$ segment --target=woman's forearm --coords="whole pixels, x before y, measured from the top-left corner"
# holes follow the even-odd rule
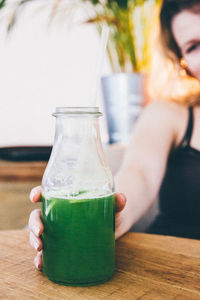
[[[123,168],[119,171],[115,177],[116,192],[121,192],[125,194],[127,198],[127,202],[125,207],[123,211],[116,215],[116,238],[118,238],[127,232],[146,212],[152,204],[157,194],[157,190],[153,189],[150,184],[146,178],[144,173],[140,170],[132,167],[133,168]]]

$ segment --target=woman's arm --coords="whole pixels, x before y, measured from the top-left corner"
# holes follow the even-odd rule
[[[137,222],[145,213],[148,210],[158,194],[165,172],[167,162],[170,151],[177,138],[177,104],[168,104],[156,102],[149,105],[142,114],[135,127],[131,141],[124,158],[122,165],[115,178],[116,190],[125,194],[127,198],[127,202],[124,209],[116,218],[116,238],[118,238],[129,230],[135,222]]]

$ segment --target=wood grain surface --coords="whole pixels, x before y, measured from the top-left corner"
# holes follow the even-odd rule
[[[114,300],[126,299],[149,300],[188,299],[186,300],[200,299],[200,241],[172,237],[151,235],[135,233],[130,233],[117,241],[116,248],[116,272],[112,279],[106,283],[91,287],[73,287],[61,286],[51,282],[40,272],[35,269],[33,263],[34,252],[30,247],[28,243],[28,232],[22,231],[0,231],[0,299],[26,300],[30,299],[53,300],[61,299],[78,300],[84,300],[109,299]]]
[[[39,162],[18,162],[6,161],[0,160],[0,181],[15,181],[13,182],[20,181],[32,181],[36,180],[37,181],[41,181],[43,174],[47,164],[47,162],[37,161]]]
[[[32,188],[38,185],[40,185],[40,181],[35,181],[27,182],[29,181],[22,182],[20,181],[12,182],[0,182],[0,230],[15,229],[23,229],[28,223],[29,216],[31,211],[35,209],[40,207],[40,204],[32,203],[29,199],[29,195]]]
[[[27,225],[29,216],[32,210],[40,207],[40,204],[32,204],[29,199],[29,194],[32,188],[36,186],[41,184],[41,180],[47,163],[45,162],[18,162],[6,161],[0,160],[0,230],[9,229],[22,229]]]

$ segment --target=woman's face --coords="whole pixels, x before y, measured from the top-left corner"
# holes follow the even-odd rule
[[[200,80],[200,7],[194,11],[190,10],[184,10],[175,16],[172,20],[172,31],[175,39],[188,66],[189,70],[193,76]]]

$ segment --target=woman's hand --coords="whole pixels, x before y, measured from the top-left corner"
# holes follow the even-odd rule
[[[37,254],[34,260],[34,265],[35,263],[36,268],[40,270],[42,267],[42,242],[40,238],[44,228],[42,223],[41,220],[41,209],[36,209],[31,212],[29,219],[29,232],[30,230],[29,238],[31,246],[37,251]],[[41,192],[41,188],[42,187],[38,186],[31,190],[30,197],[31,202],[35,203],[39,201],[40,201]]]
[[[42,242],[40,238],[41,235],[43,231],[44,227],[41,221],[41,210],[39,209],[35,209],[37,210],[32,211],[29,218],[30,243],[33,248],[37,251],[37,254],[34,260],[35,265],[37,269],[41,270],[42,266]],[[120,237],[120,234],[118,233],[119,221],[120,212],[124,209],[126,202],[126,197],[123,195],[125,194],[117,193],[115,197],[116,217],[116,221],[115,236],[116,238]],[[39,186],[34,188],[33,188],[30,194],[30,198],[31,202],[35,203],[39,201],[40,201],[41,191],[41,187]]]

